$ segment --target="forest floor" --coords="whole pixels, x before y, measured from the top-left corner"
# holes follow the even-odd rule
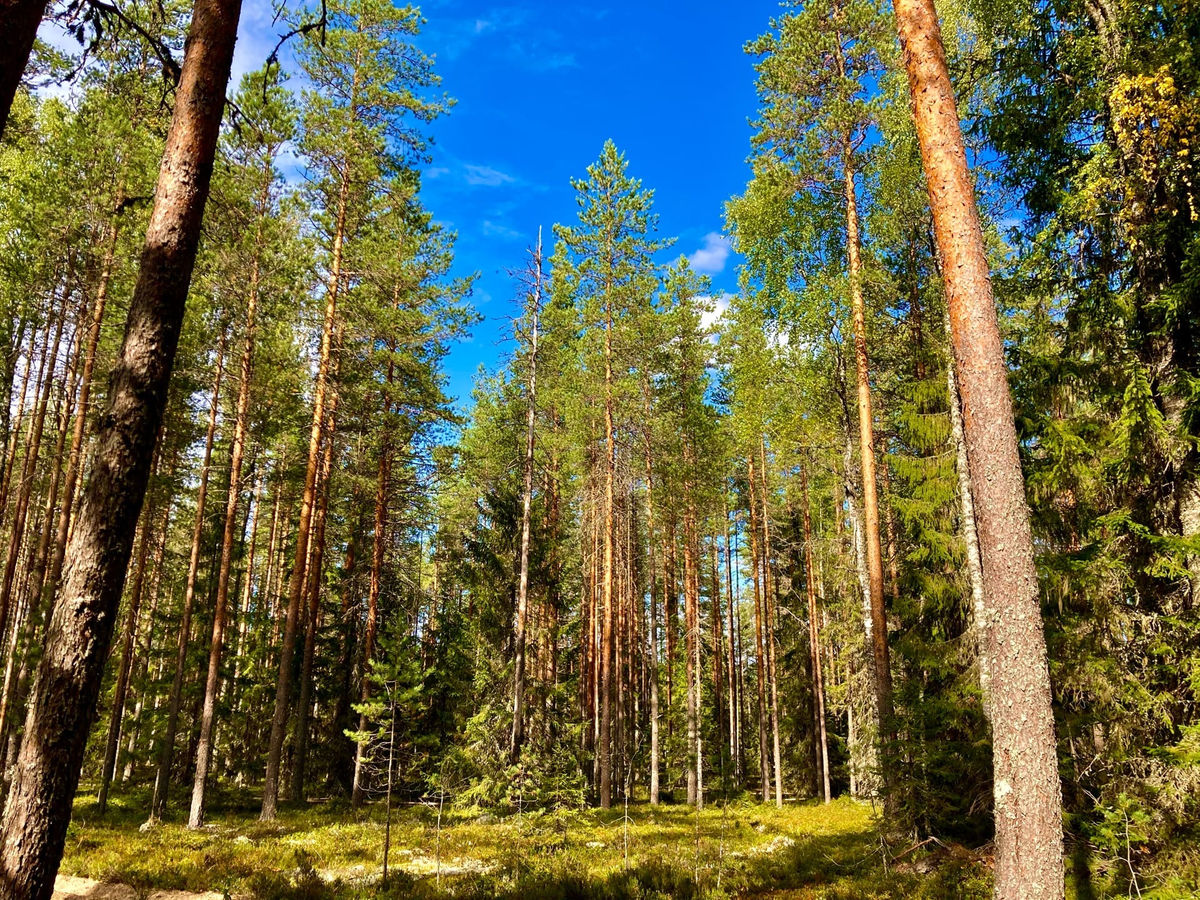
[[[380,879],[385,827],[382,803],[356,812],[343,803],[322,803],[283,811],[274,823],[259,822],[252,799],[229,797],[211,813],[206,828],[192,832],[176,821],[142,829],[146,804],[140,795],[113,800],[105,817],[98,816],[92,796],[80,796],[69,831],[57,897],[96,900],[220,900],[225,897],[267,900],[351,900],[355,898],[519,898],[523,900],[732,897],[815,898],[983,898],[990,895],[990,878],[983,860],[968,852],[943,852],[932,858],[909,854],[902,863],[885,867],[870,806],[843,798],[827,806],[808,801],[777,808],[744,801],[713,804],[700,813],[683,806],[633,804],[627,809],[546,812],[504,816],[444,808],[416,805],[393,810],[389,883],[381,890]]]
[[[631,804],[628,809],[534,812],[506,815],[429,805],[404,805],[393,809],[388,884],[380,885],[386,811],[378,801],[357,812],[338,800],[284,808],[274,823],[259,822],[256,794],[220,791],[204,828],[190,831],[176,817],[155,827],[143,826],[149,798],[141,791],[113,798],[106,816],[98,815],[92,791],[77,797],[54,900],[352,900],[413,898],[417,900],[637,900],[721,898],[770,898],[774,900],[984,900],[991,897],[990,859],[977,852],[931,841],[916,849],[894,840],[886,855],[871,805],[840,797],[828,806],[812,801],[786,804],[783,810],[742,798],[724,805],[719,799],[699,813],[683,805]],[[1142,882],[1141,891],[1068,883],[1069,900],[1200,898],[1185,872],[1200,871],[1193,856],[1199,848],[1181,847]]]

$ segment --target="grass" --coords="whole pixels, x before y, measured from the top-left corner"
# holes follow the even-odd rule
[[[947,857],[932,875],[885,868],[869,806],[844,798],[828,806],[812,803],[790,804],[781,810],[747,801],[712,806],[699,813],[682,806],[631,805],[627,819],[622,809],[528,813],[504,816],[446,808],[439,829],[437,809],[414,805],[394,811],[390,879],[385,891],[379,885],[384,813],[378,804],[358,812],[336,801],[283,811],[275,823],[259,823],[253,796],[227,794],[213,810],[206,828],[192,832],[175,820],[140,831],[147,803],[135,793],[112,801],[106,816],[98,816],[90,794],[77,800],[61,872],[145,889],[209,890],[265,900],[349,900],[361,897],[470,898],[690,898],[710,897],[843,898],[983,898],[991,895],[987,871],[968,854]]]
[[[991,897],[991,876],[983,860],[962,848],[913,853],[885,869],[880,837],[868,806],[843,797],[828,806],[812,802],[790,804],[781,810],[744,799],[696,812],[684,806],[636,804],[624,809],[546,812],[504,816],[445,807],[439,828],[437,808],[411,805],[394,810],[390,877],[387,886],[380,885],[384,809],[377,803],[357,812],[341,801],[284,809],[273,824],[257,821],[257,797],[249,793],[219,793],[205,828],[192,832],[176,819],[142,830],[149,797],[137,792],[112,799],[106,816],[98,815],[91,791],[77,798],[61,872],[134,887],[143,892],[164,889],[223,892],[240,900],[358,900],[362,898],[561,900],[637,900],[738,897],[783,900],[971,900]],[[1200,842],[1185,841],[1163,851],[1141,871],[1143,900],[1200,899]],[[1093,859],[1094,884],[1068,878],[1068,900],[1097,900],[1138,895]],[[1067,871],[1080,872],[1079,859]]]

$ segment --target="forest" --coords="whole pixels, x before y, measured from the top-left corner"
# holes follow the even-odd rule
[[[276,7],[275,51],[233,80],[241,0],[0,0],[0,668],[0,898],[721,898],[1200,898],[1200,55],[1200,6],[1182,0],[792,0],[764,10],[758,37],[741,48],[754,94],[744,187],[718,210],[738,265],[736,292],[719,291],[665,230],[636,158],[610,140],[574,165],[574,209],[526,236],[509,263],[508,351],[476,377],[471,398],[450,394],[445,361],[478,327],[477,277],[457,264],[456,231],[427,198],[440,124],[455,102],[426,29],[439,10],[360,0]]]

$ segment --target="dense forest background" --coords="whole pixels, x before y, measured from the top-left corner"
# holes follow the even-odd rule
[[[611,141],[579,165],[575,213],[529,237],[529,253],[512,259],[512,354],[479,379],[467,417],[447,397],[443,359],[473,325],[472,279],[453,276],[454,234],[423,201],[422,177],[447,99],[421,37],[421,12],[382,0],[332,0],[320,28],[314,11],[288,11],[290,75],[273,60],[231,87],[176,358],[82,771],[102,813],[112,797],[136,798],[147,818],[203,823],[208,806],[253,789],[265,819],[306,798],[343,797],[354,807],[387,795],[505,811],[643,802],[721,804],[749,795],[773,804],[848,794],[872,802],[898,847],[931,837],[979,848],[994,834],[989,624],[942,270],[892,13],[870,0],[787,5],[745,50],[758,91],[748,185],[725,205],[726,229],[742,262],[737,295],[719,297],[658,228],[653,191]],[[1186,0],[1149,5],[1107,0],[944,0],[938,7],[977,189],[1008,369],[1037,563],[1067,839],[1076,875],[1125,894],[1157,882],[1200,882],[1200,615],[1200,397],[1199,11]],[[6,790],[17,768],[26,713],[135,285],[191,10],[175,1],[57,9],[83,41],[77,54],[38,44],[0,142],[0,536],[5,564],[0,590],[0,756]]]

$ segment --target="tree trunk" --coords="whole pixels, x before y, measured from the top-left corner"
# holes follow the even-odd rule
[[[761,521],[763,533],[763,598],[766,616],[766,644],[770,703],[770,716],[774,770],[774,788],[777,807],[782,808],[783,802],[782,773],[782,761],[779,720],[778,684],[776,666],[776,636],[777,626],[775,612],[777,604],[776,591],[772,590],[773,575],[771,565],[770,514],[768,500],[768,486],[766,478],[766,465],[765,440],[760,436]]]
[[[962,531],[966,552],[971,598],[971,625],[976,648],[984,714],[990,719],[991,668],[989,662],[988,614],[966,444],[962,418],[961,403],[953,358],[947,361],[948,398],[960,500]]]
[[[168,716],[164,735],[159,750],[149,821],[158,822],[165,813],[178,723],[198,573],[205,514],[207,490],[220,402],[220,389],[223,373],[225,342],[223,337],[217,356],[197,497],[183,607],[179,629],[174,675],[168,699]]]
[[[531,318],[529,367],[527,385],[526,437],[523,467],[523,496],[518,591],[514,629],[515,654],[513,696],[513,721],[510,756],[514,764],[519,760],[524,736],[524,707],[530,540],[534,466],[536,406],[536,375],[538,344],[538,331],[542,286],[542,257],[541,234],[539,229],[538,243],[533,255],[533,280],[529,313]]]
[[[134,569],[134,576],[130,592],[122,642],[122,649],[109,719],[109,723],[97,797],[97,812],[102,815],[106,812],[108,793],[114,776],[132,665],[147,565],[153,529],[151,507],[145,509]]]
[[[48,0],[0,0],[0,138],[3,138],[5,127],[10,110],[32,50],[38,28],[48,6]]]
[[[333,243],[332,263],[327,288],[318,369],[314,388],[313,413],[304,486],[297,529],[295,554],[288,592],[288,602],[276,689],[264,783],[261,818],[264,822],[274,820],[277,810],[280,767],[290,708],[291,682],[300,609],[306,580],[306,570],[323,428],[339,288],[340,284],[350,182],[343,172],[339,196]]]
[[[306,775],[316,639],[319,620],[326,528],[335,437],[336,411],[339,395],[334,391],[329,407],[321,465],[318,477],[319,500],[310,542],[310,555],[305,595],[307,599],[307,621],[301,667],[291,782],[289,788],[289,799],[297,805],[303,802]]]
[[[23,639],[24,648],[16,675],[11,684],[6,670],[4,695],[0,711],[0,765],[3,769],[3,779],[6,788],[11,764],[15,764],[19,741],[14,724],[25,704],[29,676],[44,623],[45,604],[43,593],[56,507],[63,470],[62,463],[78,381],[81,346],[77,327],[69,375],[64,378],[58,404],[57,440],[51,463],[52,468],[50,484],[46,493],[42,525],[39,530],[38,546],[31,567],[31,573],[27,587],[27,604],[25,632]],[[16,661],[10,657],[9,667]]]
[[[599,749],[600,783],[600,805],[602,809],[610,809],[612,801],[612,761],[613,677],[615,602],[614,582],[615,576],[615,458],[616,448],[615,441],[612,352],[612,338],[613,324],[611,306],[606,311],[604,353],[605,365],[605,425],[603,611],[599,686],[601,694]]]
[[[149,563],[149,569],[152,573],[152,583],[149,589],[150,607],[146,615],[140,643],[133,651],[132,666],[129,677],[129,689],[134,689],[134,685],[143,685],[155,632],[155,617],[157,613],[172,507],[169,493],[162,505],[162,517],[157,530],[157,544],[153,558]],[[132,725],[123,760],[119,752],[112,772],[115,779],[117,768],[122,769],[121,782],[127,784],[132,775],[134,751],[140,736],[146,690],[138,690],[138,699],[134,706]],[[173,458],[166,474],[166,484],[170,485],[174,478],[175,459]],[[138,590],[142,585],[135,585]]]
[[[130,305],[122,349],[111,376],[108,404],[94,452],[90,475],[69,550],[70,562],[52,620],[33,692],[15,777],[5,810],[0,855],[0,897],[39,900],[49,899],[63,848],[88,733],[95,710],[137,520],[146,490],[155,441],[162,419],[206,202],[240,14],[240,0],[197,0],[194,11],[137,283]]]
[[[699,663],[699,539],[694,501],[692,497],[693,485],[689,482],[684,485],[685,494],[684,531],[683,537],[684,567],[686,719],[687,748],[685,755],[687,762],[687,801],[690,806],[702,807],[702,763],[699,724],[700,685],[701,671]],[[689,450],[690,443],[685,437],[684,454],[685,471],[694,471],[694,454]]]
[[[646,472],[647,547],[650,556],[650,571],[649,586],[650,600],[649,633],[649,709],[651,742],[649,795],[651,805],[657,805],[660,801],[660,745],[659,722],[659,659],[657,620],[657,560],[654,548],[655,534],[653,495],[653,475],[652,454],[649,427],[651,422],[648,390],[643,387],[646,400],[646,420],[643,432]]]
[[[16,457],[20,440],[20,434],[25,412],[25,403],[31,378],[33,362],[35,355],[36,337],[31,336],[30,347],[25,356],[25,362],[20,391],[15,403],[16,417],[8,437],[2,478],[0,478],[0,527],[3,526],[8,506],[8,495],[11,488],[11,480],[15,467]],[[10,408],[8,404],[1,404],[7,412]]]
[[[88,418],[88,410],[99,341],[113,269],[120,221],[120,212],[124,199],[124,187],[118,187],[115,208],[111,218],[97,287],[82,374],[64,485],[63,501],[59,512],[54,553],[46,583],[48,614],[52,613],[62,573],[68,543]]]
[[[17,494],[0,594],[0,636],[5,633],[12,603],[15,575],[25,536],[27,515],[33,492],[41,440],[52,386],[55,381],[54,374],[66,313],[65,307],[55,315],[53,311],[48,312],[47,335],[49,339],[50,324],[55,323],[54,336],[44,347],[38,379],[37,402],[29,427],[21,478]]]
[[[728,625],[728,673],[729,677],[728,720],[729,753],[735,781],[740,787],[742,775],[740,755],[739,721],[738,711],[740,703],[739,676],[740,665],[737,655],[735,619],[737,597],[734,589],[733,570],[733,552],[728,524],[728,510],[723,505],[723,515],[726,555],[727,601]]]
[[[269,190],[270,174],[259,198],[259,210],[251,266],[242,351],[239,369],[239,387],[230,452],[230,468],[227,491],[210,647],[188,827],[194,829],[203,825],[206,784],[212,753],[213,731],[229,593],[229,580],[232,562],[248,422],[260,273],[260,258],[264,241],[265,196]]]
[[[988,654],[992,670],[992,720],[996,841],[995,896],[1001,900],[1055,900],[1064,896],[1061,797],[1045,640],[1042,626],[1029,511],[1025,495],[1006,366],[976,203],[934,0],[896,0],[895,13],[913,100],[914,113],[948,302],[986,596],[988,619]]]
[[[890,757],[890,746],[894,741],[892,689],[886,612],[883,595],[883,576],[873,420],[865,318],[865,303],[862,291],[857,201],[851,152],[848,146],[844,150],[844,180],[847,232],[847,253],[854,338],[861,483],[861,511],[862,541],[865,550],[871,626],[871,646],[875,676],[875,691],[879,730],[885,805],[890,809],[894,800],[888,787],[892,774],[887,762]]]
[[[714,697],[714,708],[719,754],[722,760],[720,769],[723,779],[728,777],[724,757],[726,744],[724,731],[725,725],[724,655],[721,602],[721,579],[719,565],[719,544],[715,528],[711,540],[711,577],[712,593],[710,607],[711,654]]]
[[[370,697],[371,682],[369,678],[378,630],[378,604],[381,592],[388,525],[388,498],[390,489],[391,459],[390,447],[385,446],[380,453],[374,504],[374,528],[372,546],[372,556],[363,657],[363,674],[360,698],[362,703],[366,703]],[[352,792],[352,806],[356,808],[362,804],[365,789],[364,778],[365,747],[361,743],[356,746]],[[390,414],[391,399],[389,393],[384,393],[384,417]],[[360,713],[358,731],[365,732],[368,724],[364,713]]]
[[[827,734],[825,718],[825,702],[817,602],[817,590],[807,473],[806,469],[802,464],[800,469],[806,590],[809,621],[809,630],[812,665],[814,701],[819,749],[818,757],[821,768],[824,802],[828,804],[831,799],[831,791]]]
[[[748,476],[751,546],[755,612],[755,646],[756,654],[755,665],[757,678],[760,790],[762,801],[767,802],[770,789],[770,761],[768,747],[768,711],[766,681],[767,673],[767,661],[764,634],[764,590],[760,583],[761,559],[755,469],[753,454],[748,457]]]

